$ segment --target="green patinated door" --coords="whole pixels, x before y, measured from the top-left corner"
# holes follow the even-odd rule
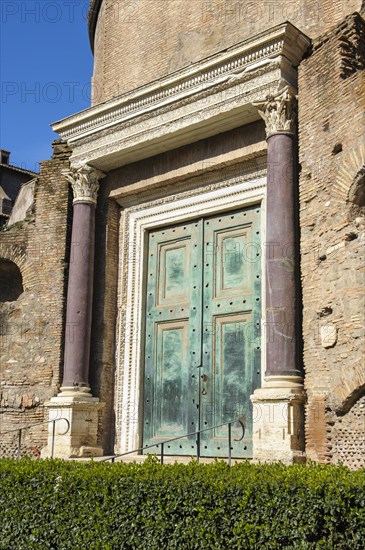
[[[261,251],[260,244],[260,208],[256,206],[237,212],[232,212],[154,231],[149,234],[146,311],[143,445],[148,445],[205,428],[231,421],[235,422],[233,447],[232,457],[252,457],[252,411],[249,397],[260,384]],[[228,440],[228,429],[225,427],[202,433],[201,456],[227,456]],[[190,455],[195,453],[195,435],[167,444],[165,450],[168,454]]]

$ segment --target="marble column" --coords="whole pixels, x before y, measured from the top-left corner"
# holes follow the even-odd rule
[[[79,392],[90,392],[89,381],[89,366],[93,285],[94,262],[95,216],[95,211],[99,181],[103,174],[86,165],[79,168],[73,168],[65,176],[72,186],[73,194],[73,218],[66,315],[64,370],[61,391],[73,394]]]
[[[265,336],[265,382],[262,388],[256,390],[251,398],[254,405],[254,422],[253,431],[254,455],[255,460],[273,461],[280,460],[288,463],[304,460],[304,398],[303,381],[300,367],[297,363],[296,342],[298,336],[297,315],[298,301],[297,290],[298,260],[296,252],[298,236],[297,232],[296,177],[297,168],[296,107],[296,97],[293,90],[285,87],[275,95],[267,97],[264,101],[255,103],[266,125],[267,141],[267,187],[265,257],[266,261],[265,288],[263,320],[263,332]]]
[[[59,395],[51,399],[46,405],[49,410],[49,419],[66,418],[70,425],[66,434],[67,422],[60,420],[55,423],[54,456],[60,457],[83,456],[100,456],[104,452],[97,445],[98,412],[102,406],[98,398],[92,397],[89,384],[89,370],[94,264],[95,214],[99,181],[105,174],[85,164],[78,167],[72,167],[64,176],[72,186],[73,194],[73,216],[67,297],[63,380]],[[42,456],[49,456],[52,448],[53,427],[52,422],[49,426],[48,446],[42,451]]]

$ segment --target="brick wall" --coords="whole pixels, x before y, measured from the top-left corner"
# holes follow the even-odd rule
[[[93,103],[96,104],[154,80],[253,36],[282,22],[289,21],[313,39],[343,21],[346,15],[360,9],[362,0],[263,0],[256,2],[246,0],[104,0],[99,15],[95,37],[95,53]]]
[[[22,275],[24,291],[16,301],[0,302],[0,401],[0,433],[45,420],[43,403],[56,393],[61,380],[62,344],[64,327],[65,297],[67,274],[67,253],[69,193],[67,183],[59,172],[68,165],[69,152],[65,146],[56,142],[53,159],[42,163],[35,193],[35,218],[14,225],[0,232],[0,257],[14,262],[19,268]],[[46,442],[47,426],[39,426],[24,432],[24,451],[37,455]],[[17,432],[1,436],[0,455],[9,454],[13,456],[16,448]]]
[[[331,431],[331,448],[333,455],[333,460],[342,462],[353,468],[357,468],[364,467],[365,448],[365,394],[362,398],[358,399],[352,407],[344,414],[339,415]]]
[[[306,429],[308,459],[324,461],[343,460],[347,463],[365,466],[364,447],[355,433],[338,428],[339,418],[343,418],[345,404],[355,395],[360,398],[365,389],[364,313],[365,309],[364,290],[365,208],[358,205],[354,210],[351,200],[351,190],[365,162],[365,23],[359,15],[348,16],[338,27],[314,41],[312,54],[299,67],[299,135],[301,174],[300,178],[301,238],[303,301],[303,325],[305,382],[308,398]],[[358,414],[347,410],[358,426]],[[339,447],[351,448],[351,454],[339,451]],[[334,424],[334,436],[330,435]]]

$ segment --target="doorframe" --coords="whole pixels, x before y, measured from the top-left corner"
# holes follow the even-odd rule
[[[144,339],[143,331],[144,321],[143,309],[144,305],[145,271],[148,232],[153,229],[203,217],[240,209],[257,204],[261,205],[261,242],[265,243],[266,225],[266,175],[262,172],[260,175],[248,174],[231,177],[218,183],[144,202],[125,208],[121,215],[119,262],[117,339],[115,399],[116,433],[115,452],[121,453],[137,449],[142,444],[143,396]],[[265,247],[261,247],[262,274],[265,272]],[[262,332],[262,348],[261,365],[265,355],[264,336]],[[265,281],[263,276],[262,296],[265,292]],[[263,368],[261,374],[263,382]]]

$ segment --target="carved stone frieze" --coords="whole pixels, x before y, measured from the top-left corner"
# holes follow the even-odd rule
[[[266,125],[266,131],[267,137],[278,132],[285,132],[296,133],[297,116],[297,97],[293,89],[286,85],[275,94],[271,95],[267,95],[264,101],[258,101],[253,103],[257,108]]]
[[[86,164],[76,167],[71,167],[69,171],[63,174],[71,185],[73,190],[74,199],[73,203],[82,202],[87,202],[96,204],[97,200],[97,195],[99,188],[99,180],[106,176],[104,173]]]
[[[260,75],[251,79],[252,89],[245,91],[243,82],[237,78],[235,89],[219,90],[216,96],[202,97],[188,104],[169,106],[156,112],[153,116],[146,116],[128,123],[122,123],[111,130],[105,130],[96,135],[89,136],[87,140],[83,138],[73,147],[73,156],[74,162],[82,162],[86,159],[90,162],[98,161],[106,155],[110,157],[106,165],[108,171],[141,159],[146,147],[141,148],[141,143],[148,143],[149,154],[159,154],[166,150],[166,138],[168,134],[172,149],[176,138],[176,147],[181,147],[183,134],[186,143],[207,137],[203,129],[197,134],[199,125],[203,128],[207,121],[211,119],[220,119],[224,113],[240,112],[239,119],[244,124],[257,120],[257,111],[253,106],[254,102],[276,92],[280,76],[277,66],[273,72]],[[219,127],[222,132],[228,129],[223,122]],[[189,128],[195,133],[193,137],[185,130]],[[200,112],[204,113],[204,119],[198,120]],[[235,125],[234,122],[229,128]]]

